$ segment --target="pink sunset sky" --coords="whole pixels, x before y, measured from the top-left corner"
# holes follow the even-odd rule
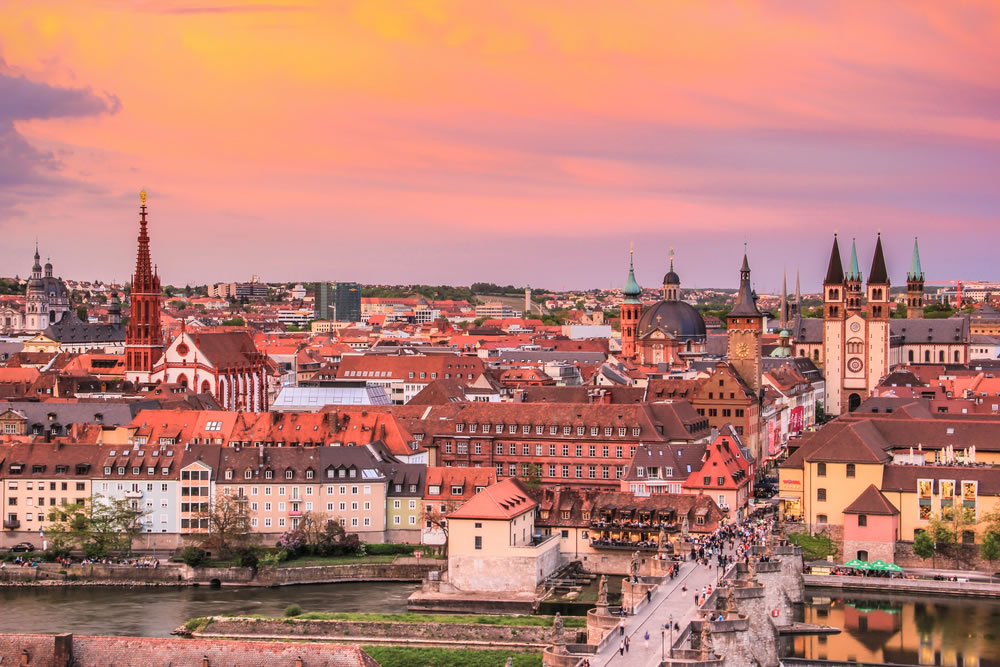
[[[249,279],[469,284],[480,280],[557,289],[620,285],[626,276],[629,241],[635,241],[637,277],[645,287],[660,283],[670,245],[677,248],[677,270],[686,286],[736,286],[744,240],[748,242],[756,287],[769,292],[800,268],[805,291],[819,288],[833,232],[858,239],[862,270],[867,275],[877,229],[882,230],[892,281],[902,284],[916,234],[928,280],[995,278],[1000,226],[1000,4],[994,1],[742,2],[311,2],[7,0],[0,14],[0,275],[28,274],[35,239],[63,277],[126,281],[134,265],[139,189],[149,190],[152,248],[164,282],[179,284]]]

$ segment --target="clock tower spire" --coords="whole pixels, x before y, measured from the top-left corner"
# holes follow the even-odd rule
[[[757,307],[750,280],[750,269],[745,247],[743,262],[740,271],[740,284],[735,306],[727,316],[728,350],[729,364],[758,397],[762,386],[761,369],[761,338],[763,331],[764,316]]]

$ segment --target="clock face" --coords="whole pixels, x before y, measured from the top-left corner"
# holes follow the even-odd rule
[[[861,359],[856,357],[848,359],[847,365],[848,369],[852,372],[860,372],[863,367],[863,363]]]
[[[850,326],[851,331],[856,332],[858,332],[861,328],[861,326],[859,322],[852,322]]]
[[[735,356],[740,359],[746,358],[749,354],[750,350],[750,346],[745,342],[737,345],[735,349]]]

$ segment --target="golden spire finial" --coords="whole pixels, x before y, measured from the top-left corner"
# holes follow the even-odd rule
[[[140,200],[142,205],[146,204],[147,197],[147,193],[144,188],[140,192]]]
[[[630,241],[630,255],[634,255],[634,241]]]

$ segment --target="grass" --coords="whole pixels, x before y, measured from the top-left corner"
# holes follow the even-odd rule
[[[438,615],[414,613],[400,613],[396,614],[374,613],[327,612],[307,612],[295,617],[300,620],[337,620],[367,622],[435,623],[507,626],[552,627],[553,616],[504,616],[482,615]],[[564,617],[564,623],[567,628],[585,628],[586,619],[582,617]],[[267,619],[273,619],[274,617],[255,615],[234,614],[234,616]]]
[[[413,667],[417,665],[424,667],[497,667],[503,665],[508,657],[513,657],[514,667],[542,667],[542,657],[540,653],[533,654],[493,650],[449,649],[418,647],[401,647],[381,646],[364,646],[363,649],[383,667]]]
[[[803,555],[806,562],[826,559],[829,556],[837,555],[837,546],[832,539],[825,535],[815,535],[811,536],[804,532],[797,532],[788,534],[789,541],[803,549]]]
[[[184,625],[185,631],[192,632],[205,629],[211,622],[211,619],[206,617],[190,618]]]

